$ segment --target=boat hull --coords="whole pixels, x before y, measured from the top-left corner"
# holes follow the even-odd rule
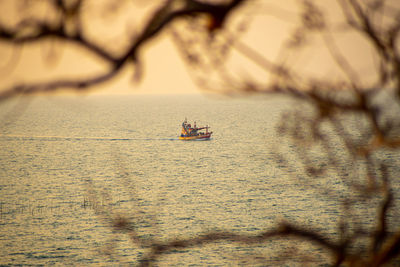
[[[190,136],[180,136],[179,139],[182,140],[209,140],[211,136],[211,134],[206,134],[206,135]]]

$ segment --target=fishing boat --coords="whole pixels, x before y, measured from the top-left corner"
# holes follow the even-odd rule
[[[181,134],[179,137],[180,140],[209,140],[213,132],[209,132],[208,129],[210,128],[208,125],[203,127],[197,127],[195,121],[193,126],[193,128],[191,124],[187,122],[187,118],[182,124],[182,129]],[[205,128],[205,132],[204,132],[200,130],[204,130]]]

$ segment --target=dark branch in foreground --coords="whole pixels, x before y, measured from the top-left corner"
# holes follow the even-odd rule
[[[142,266],[151,266],[159,258],[164,254],[166,254],[174,250],[182,250],[188,248],[201,246],[220,241],[224,241],[249,245],[254,244],[260,244],[269,240],[272,238],[276,238],[293,237],[313,242],[319,246],[328,250],[333,254],[339,253],[343,250],[341,246],[330,241],[322,235],[319,234],[315,231],[288,224],[283,224],[276,229],[270,230],[254,236],[227,232],[217,232],[200,235],[199,237],[179,240],[173,240],[168,242],[160,243],[155,242],[149,245],[151,251],[140,261]]]
[[[209,30],[213,31],[222,27],[225,21],[231,12],[241,4],[245,0],[233,0],[227,4],[209,4],[194,0],[186,0],[182,6],[182,1],[171,0],[166,2],[152,17],[140,35],[134,40],[127,51],[121,56],[117,57],[112,55],[105,50],[83,36],[79,18],[79,6],[83,1],[78,1],[79,5],[75,6],[72,11],[64,6],[61,2],[55,2],[55,7],[56,5],[65,18],[75,11],[74,17],[77,29],[74,33],[68,33],[65,20],[61,22],[58,26],[49,25],[41,21],[31,20],[26,20],[21,23],[14,29],[8,29],[7,27],[0,25],[0,41],[17,44],[24,44],[37,42],[47,38],[57,38],[61,40],[73,42],[87,49],[111,65],[107,73],[98,75],[93,78],[79,79],[68,79],[56,81],[50,81],[46,83],[23,85],[16,85],[0,92],[0,101],[18,94],[31,94],[36,92],[53,91],[62,88],[74,88],[81,90],[108,80],[115,76],[127,62],[137,63],[138,59],[139,49],[143,46],[151,39],[160,33],[171,23],[177,19],[186,16],[196,17],[204,14],[209,16],[213,23]],[[179,8],[175,8],[176,2],[180,2]],[[31,34],[22,34],[28,29]]]
[[[103,74],[90,78],[74,78],[49,82],[40,83],[24,84],[19,85],[15,86],[8,90],[4,91],[0,93],[0,101],[20,94],[29,94],[50,92],[54,91],[58,89],[67,88],[71,88],[78,91],[82,90],[86,90],[91,86],[97,85],[105,82],[111,79],[118,73],[118,69],[115,69]]]

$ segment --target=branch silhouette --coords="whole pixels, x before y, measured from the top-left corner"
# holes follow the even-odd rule
[[[57,25],[49,24],[40,20],[32,19],[24,20],[14,28],[10,29],[4,25],[0,25],[0,40],[10,43],[19,44],[24,44],[38,42],[51,37],[59,39],[63,41],[75,43],[85,48],[92,53],[96,55],[109,64],[109,68],[105,73],[101,73],[93,77],[89,77],[85,79],[79,79],[73,78],[34,84],[24,84],[16,85],[10,88],[3,89],[0,93],[0,101],[18,94],[29,94],[46,91],[51,91],[63,88],[70,88],[81,90],[104,82],[113,78],[121,69],[125,65],[130,62],[137,66],[138,60],[139,49],[151,39],[162,32],[171,23],[177,19],[186,16],[197,17],[201,15],[208,15],[211,22],[209,29],[210,33],[223,27],[224,22],[231,12],[241,4],[245,0],[234,0],[226,4],[210,4],[195,0],[170,0],[165,2],[155,13],[141,32],[132,42],[129,48],[120,56],[113,55],[87,38],[83,34],[79,19],[80,15],[80,7],[85,0],[81,0],[71,7],[67,7],[63,1],[53,1],[54,6],[62,13],[62,21]],[[75,32],[69,33],[67,25],[71,16],[74,21],[75,19],[76,28]],[[25,30],[30,33],[24,34]]]

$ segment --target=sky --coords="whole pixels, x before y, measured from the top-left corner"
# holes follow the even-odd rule
[[[255,0],[231,16],[229,26],[233,25],[230,30],[235,31],[235,27],[246,26],[246,30],[238,36],[242,42],[272,62],[288,62],[306,75],[314,75],[324,78],[329,77],[335,79],[342,77],[337,65],[330,59],[327,50],[317,35],[313,35],[308,39],[315,44],[300,51],[282,54],[288,39],[299,25],[298,8],[301,1],[291,0],[280,1],[264,0]],[[53,40],[16,47],[0,41],[0,75],[2,81],[0,90],[21,82],[44,81],[57,77],[74,77],[102,71],[105,67],[104,63],[93,55],[78,46]],[[136,82],[131,68],[124,68],[116,78],[90,91],[97,94],[197,94],[203,92],[193,79],[194,72],[182,59],[168,29],[145,46],[140,52],[143,74],[140,82]],[[83,20],[87,28],[86,32],[91,39],[114,51],[118,51],[127,44],[135,32],[139,32],[149,17],[162,1],[133,1],[121,1],[121,8],[113,8],[112,1],[102,0],[93,1],[89,0]],[[372,71],[370,67],[374,64],[371,54],[372,49],[360,36],[350,32],[335,34],[337,44],[354,67],[360,70],[365,77],[369,77]],[[230,74],[239,79],[248,79],[267,83],[268,73],[233,49],[226,63]],[[0,1],[0,22],[14,24],[23,16],[51,17],[44,8],[23,8],[10,4],[14,1]],[[332,0],[319,2],[329,23],[336,24],[342,20],[342,14],[336,2]],[[201,74],[212,77],[208,70]]]

